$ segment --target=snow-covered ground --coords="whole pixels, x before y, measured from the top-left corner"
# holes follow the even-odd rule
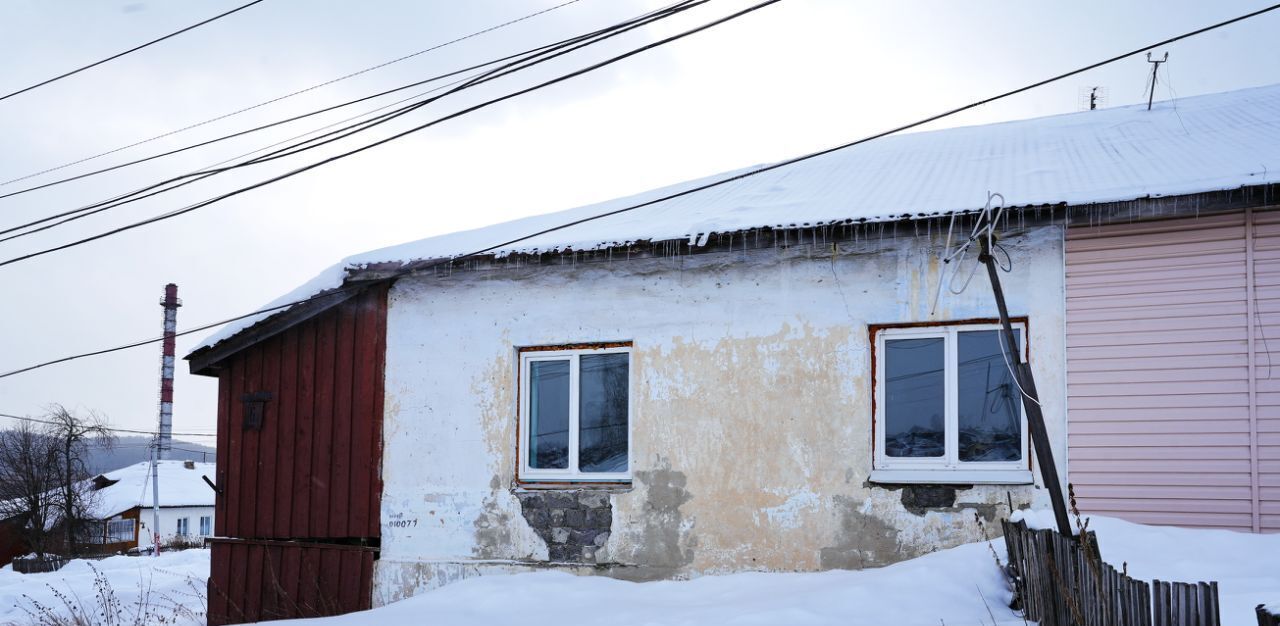
[[[69,612],[64,600],[79,604],[84,613],[94,616],[102,606],[95,584],[95,570],[105,578],[127,619],[123,623],[136,623],[131,617],[139,613],[139,600],[145,598],[151,617],[136,621],[147,624],[164,622],[181,626],[204,624],[205,603],[204,596],[210,561],[209,550],[194,549],[162,554],[157,558],[118,556],[96,561],[75,560],[56,572],[26,575],[14,572],[11,565],[0,568],[0,624],[26,624],[42,613],[40,605],[65,616]]]
[[[283,622],[295,626],[398,626],[410,624],[556,626],[578,621],[604,622],[612,626],[720,624],[744,625],[789,624],[892,625],[1022,625],[1024,621],[1006,607],[1011,596],[987,544],[978,542],[877,569],[815,573],[752,573],[703,577],[688,581],[629,583],[601,576],[578,576],[557,572],[482,577],[468,580],[372,611],[331,618]],[[1094,517],[1089,527],[1097,532],[1103,558],[1116,565],[1127,561],[1131,576],[1183,581],[1218,580],[1224,626],[1255,625],[1253,607],[1260,603],[1280,604],[1280,536],[1137,525],[1114,519]],[[31,598],[47,606],[62,608],[55,591],[93,603],[94,566],[107,576],[127,612],[140,595],[139,586],[150,585],[152,602],[164,616],[169,602],[183,602],[198,618],[187,617],[179,624],[203,624],[204,600],[191,594],[203,588],[210,564],[207,550],[192,550],[159,557],[117,557],[95,562],[75,561],[59,572],[25,576],[0,568],[0,624],[25,623]],[[1030,525],[1042,527],[1053,522],[1049,514],[1025,515]],[[1003,542],[998,539],[991,543],[1003,561]]]
[[[813,573],[751,573],[702,577],[687,581],[631,583],[599,576],[581,577],[555,572],[483,577],[467,580],[372,611],[331,618],[286,622],[311,626],[400,625],[429,623],[434,626],[477,625],[563,626],[569,623],[602,623],[610,626],[653,625],[877,625],[938,625],[941,617],[947,626],[992,624],[992,613],[999,624],[1020,625],[1024,622],[1006,607],[1011,595],[986,544],[971,544],[878,569]]]
[[[721,624],[744,625],[884,625],[958,626],[979,624],[1022,625],[1024,620],[1006,607],[1011,595],[986,544],[977,542],[878,569],[795,574],[743,574],[704,577],[682,582],[629,583],[603,577],[580,577],[552,572],[471,579],[372,611],[333,618],[290,621],[289,625],[330,626],[432,624],[436,626],[482,624],[517,624],[521,626],[558,626],[581,619],[616,626]],[[1224,626],[1255,625],[1254,605],[1280,601],[1280,535],[1255,535],[1225,531],[1144,526],[1109,518],[1094,517],[1088,526],[1097,532],[1102,557],[1116,565],[1127,561],[1131,576],[1182,581],[1218,580]],[[1049,513],[1028,516],[1031,524],[1053,521]],[[1002,539],[991,543],[1002,560],[1006,559]]]

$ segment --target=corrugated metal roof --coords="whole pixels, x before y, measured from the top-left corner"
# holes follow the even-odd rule
[[[686,196],[533,237],[492,251],[498,255],[596,249],[633,241],[687,239],[695,242],[700,235],[767,227],[783,227],[852,221],[882,221],[947,214],[981,208],[989,191],[1001,193],[1009,206],[1099,203],[1231,189],[1280,180],[1280,84],[1158,103],[1148,112],[1145,104],[1001,123],[887,137]],[[352,256],[275,302],[284,304],[340,285],[347,270],[377,263],[446,258],[465,254],[562,224],[606,213],[755,169],[751,167],[597,204],[435,237]],[[247,317],[208,338],[200,347],[210,346],[261,320]]]

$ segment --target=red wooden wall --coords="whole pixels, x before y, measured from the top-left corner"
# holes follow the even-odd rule
[[[210,577],[225,582],[217,587],[210,585],[208,624],[225,624],[335,615],[371,608],[371,583],[374,549],[365,547],[257,540],[212,539],[211,543],[213,570]]]
[[[325,589],[328,567],[263,571],[274,562],[265,555],[279,553],[287,564],[311,554],[323,554],[320,561],[341,560],[350,573],[349,546],[376,546],[379,538],[381,427],[386,314],[386,287],[374,287],[312,318],[235,353],[219,363],[217,500],[215,525],[220,536],[240,540],[269,540],[270,549],[247,547],[268,543],[215,543],[210,584],[210,624],[266,619],[268,615],[249,610],[263,605],[254,599],[264,585],[282,575],[284,588]],[[369,567],[361,566],[358,584],[344,586],[340,595],[325,596],[342,600],[332,607],[346,612],[368,607],[368,592],[349,599],[354,590],[368,590],[373,552],[368,552]],[[246,428],[247,395],[271,393],[262,408],[261,429]],[[302,606],[306,603],[280,601],[272,607]],[[330,550],[322,544],[343,544]]]

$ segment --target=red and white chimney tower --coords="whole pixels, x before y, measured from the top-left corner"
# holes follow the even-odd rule
[[[151,467],[153,504],[152,525],[153,555],[158,556],[160,552],[161,536],[159,516],[159,479],[158,472],[159,460],[167,458],[171,449],[172,430],[173,385],[175,366],[176,320],[177,308],[182,305],[177,296],[177,284],[170,283],[165,286],[165,294],[160,303],[164,309],[159,416],[159,426],[153,448]]]
[[[165,459],[169,456],[172,440],[172,422],[173,388],[175,365],[176,319],[177,310],[181,303],[177,296],[177,284],[170,283],[165,286],[165,294],[160,303],[164,309],[163,338],[162,346],[158,441],[159,459]]]

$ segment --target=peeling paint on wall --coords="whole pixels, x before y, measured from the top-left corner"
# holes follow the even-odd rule
[[[1043,490],[1031,485],[895,489],[867,483],[871,470],[871,375],[867,325],[991,317],[995,310],[987,284],[977,280],[960,296],[945,295],[935,316],[928,313],[939,278],[938,237],[678,257],[578,266],[526,267],[400,280],[389,293],[383,517],[402,526],[385,528],[375,583],[378,601],[388,601],[472,575],[549,568],[635,579],[675,578],[738,571],[805,571],[882,565],[987,536],[974,521],[1043,500]],[[602,341],[632,341],[632,484],[608,490],[609,533],[592,535],[590,556],[580,533],[576,563],[566,552],[573,524],[542,518],[527,491],[515,488],[518,347]],[[1065,445],[1062,249],[1060,229],[1046,226],[1003,241],[1017,262],[1004,280],[1012,314],[1029,317],[1031,359],[1058,459]]]
[[[861,569],[865,567],[885,565],[894,561],[897,553],[898,533],[896,528],[883,519],[864,511],[860,502],[846,496],[836,496],[833,503],[837,526],[833,545],[820,549],[820,561],[822,569]]]
[[[548,561],[555,563],[597,563],[596,554],[608,541],[612,524],[612,509],[609,492],[585,489],[566,491],[555,490],[518,492],[517,496],[520,501],[523,518],[548,546]],[[478,542],[485,540],[477,536]],[[499,546],[507,544],[495,543]]]

